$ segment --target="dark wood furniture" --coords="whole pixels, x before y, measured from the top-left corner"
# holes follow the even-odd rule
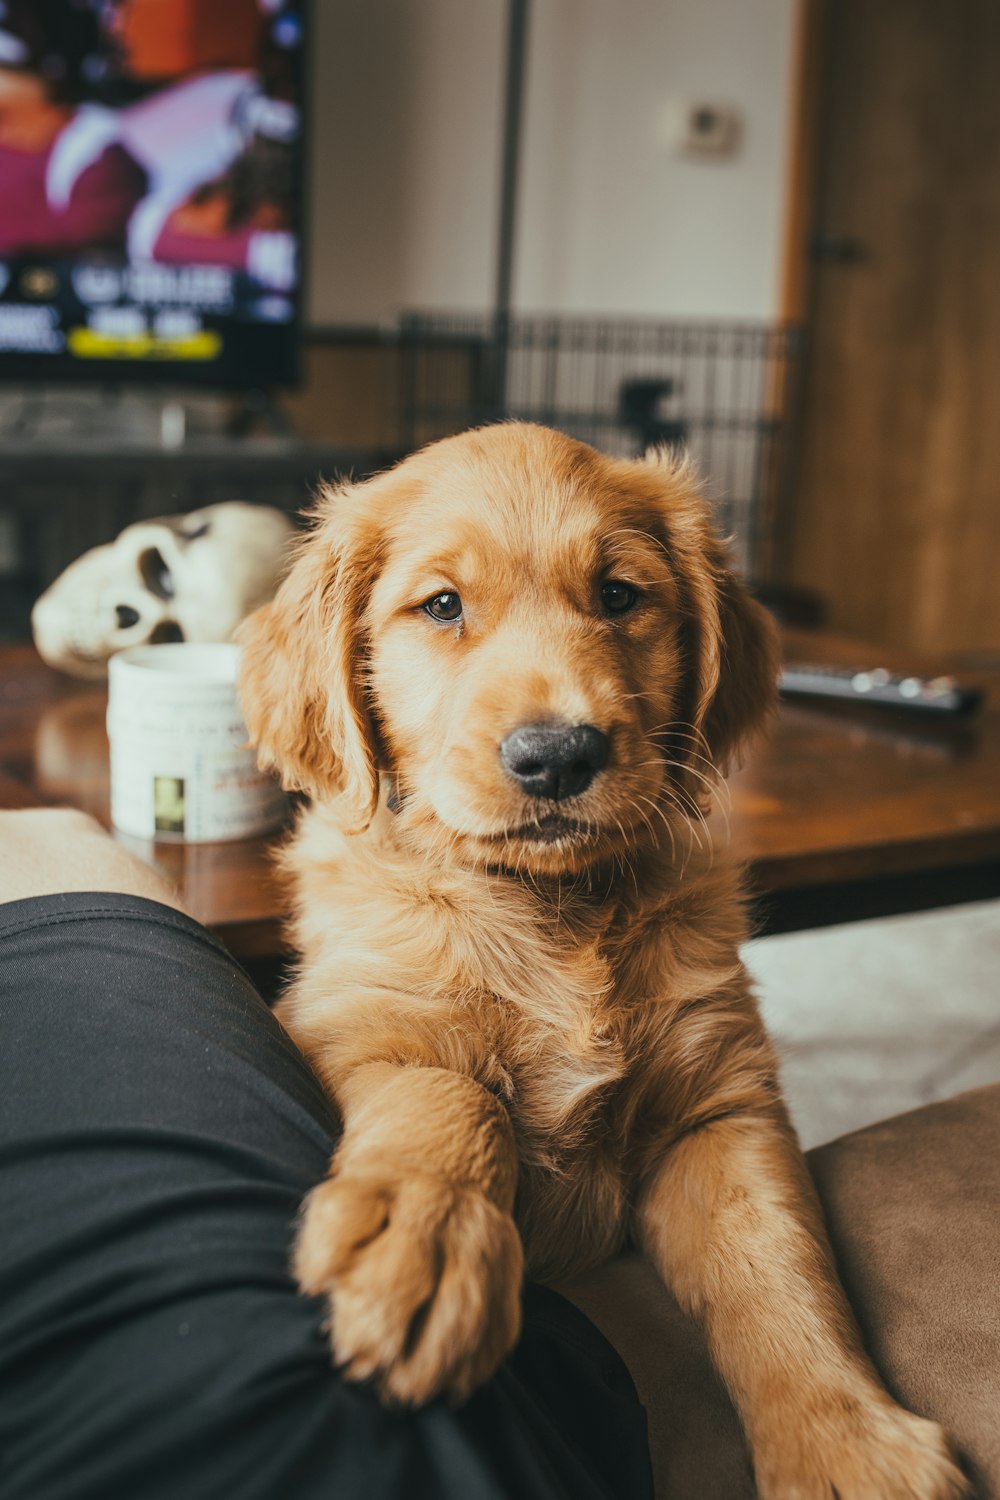
[[[1000,896],[1000,676],[962,674],[964,680],[984,688],[982,709],[966,719],[933,722],[879,709],[796,700],[783,703],[771,737],[752,752],[745,767],[730,779],[733,838],[748,865],[759,931],[775,932]],[[869,646],[822,631],[785,630],[785,659],[933,674],[948,665],[904,650]]]
[[[736,847],[748,863],[758,930],[775,931],[1000,894],[1000,681],[988,685],[985,706],[970,722],[930,727],[871,711],[783,703],[773,732],[731,780],[730,822]],[[65,678],[42,665],[31,646],[0,647],[0,807],[68,803],[108,819],[108,768],[104,689]],[[284,900],[270,868],[269,850],[275,839],[200,846],[144,842],[116,835],[176,883],[188,908],[246,962],[274,961],[282,957]],[[786,652],[791,658],[875,665],[873,652],[825,634],[786,632]]]
[[[236,499],[275,506],[295,515],[305,507],[321,476],[371,468],[374,457],[353,448],[276,435],[247,437],[194,435],[178,448],[166,448],[151,441],[117,434],[112,442],[106,430],[50,432],[42,420],[21,434],[7,430],[0,438],[0,468],[4,477],[3,508],[17,527],[22,572],[33,598],[83,552],[116,536],[126,525],[151,517],[181,513],[214,503]],[[92,414],[96,424],[106,413],[95,408]]]

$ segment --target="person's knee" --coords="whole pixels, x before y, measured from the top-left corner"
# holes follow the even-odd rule
[[[95,817],[79,808],[41,806],[0,812],[0,829],[6,832],[8,828],[19,835],[36,841],[65,840],[83,832],[103,836],[106,831]]]
[[[0,811],[0,903],[73,891],[107,891],[136,895],[183,909],[177,892],[158,872],[115,842],[94,818],[75,808],[31,808]]]

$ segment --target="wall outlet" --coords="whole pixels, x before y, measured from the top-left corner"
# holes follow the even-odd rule
[[[739,110],[733,106],[705,101],[676,101],[668,105],[664,113],[663,130],[665,143],[683,156],[724,158],[734,156],[739,149],[742,133],[742,117]]]

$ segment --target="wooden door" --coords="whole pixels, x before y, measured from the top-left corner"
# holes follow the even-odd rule
[[[792,581],[827,597],[831,625],[876,641],[969,653],[1000,651],[1000,3],[996,0],[829,0],[821,50],[824,91],[810,280],[809,345],[803,396],[803,423],[793,500]]]

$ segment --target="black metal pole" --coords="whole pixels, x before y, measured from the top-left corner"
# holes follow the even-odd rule
[[[502,155],[494,312],[495,377],[494,402],[497,417],[505,413],[507,401],[507,365],[509,346],[512,279],[513,273],[524,79],[526,59],[529,0],[509,0]]]

